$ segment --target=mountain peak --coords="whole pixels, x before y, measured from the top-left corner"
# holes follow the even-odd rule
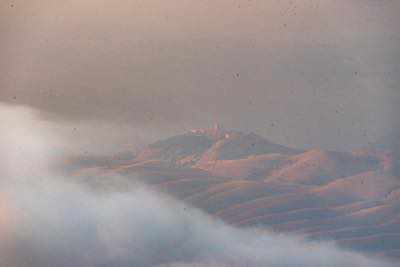
[[[222,124],[218,123],[216,123],[210,128],[198,128],[190,130],[190,133],[195,134],[201,135],[205,135],[210,137],[213,139],[218,139],[223,138],[226,134],[226,132]]]
[[[234,130],[225,130],[221,124],[216,123],[212,128],[203,128],[193,129],[186,133],[168,138],[149,145],[146,149],[139,153],[136,159],[140,161],[147,160],[158,160],[167,161],[179,165],[187,165],[192,166],[200,162],[207,162],[213,160],[224,160],[245,158],[252,155],[269,154],[273,153],[284,154],[292,154],[298,152],[297,150],[273,143],[266,139],[254,133],[246,133]]]

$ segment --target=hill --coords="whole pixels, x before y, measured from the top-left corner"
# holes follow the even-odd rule
[[[95,166],[79,168],[75,173],[75,177],[99,186],[111,186],[106,177],[111,174],[117,174],[127,181],[139,179],[154,188],[172,195],[230,223],[241,227],[258,226],[281,232],[290,232],[303,235],[307,238],[321,240],[334,240],[341,246],[367,253],[400,257],[400,179],[396,171],[396,155],[386,150],[363,150],[346,152],[328,151],[317,148],[305,151],[286,147],[272,142],[256,134],[225,130],[219,126],[209,129],[198,129],[149,145],[135,157],[119,161],[113,160],[104,165],[104,159]]]

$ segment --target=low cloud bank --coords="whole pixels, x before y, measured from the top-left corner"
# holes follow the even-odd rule
[[[243,230],[234,228],[214,220],[198,211],[145,188],[140,186],[128,193],[109,193],[98,195],[87,192],[78,186],[55,181],[49,179],[43,183],[15,184],[2,192],[6,197],[9,226],[6,225],[7,231],[1,252],[2,266],[17,267],[29,266],[33,267],[56,266],[74,267],[95,266],[162,266],[166,267],[179,266],[309,266],[387,266],[382,262],[370,260],[360,255],[339,250],[332,245],[319,243],[306,243],[297,238],[278,235],[257,230]]]
[[[100,194],[72,182],[68,182],[68,177],[61,177],[51,173],[47,167],[52,154],[53,141],[60,142],[45,129],[37,128],[34,117],[28,110],[18,110],[8,111],[8,116],[12,114],[12,120],[5,119],[1,130],[7,133],[0,138],[0,157],[3,161],[0,174],[0,266],[15,267],[126,267],[204,267],[307,266],[322,266],[381,267],[390,265],[382,261],[370,259],[358,254],[340,250],[331,244],[321,243],[307,243],[298,238],[279,235],[259,230],[244,230],[231,227],[175,200],[140,185],[135,186],[129,192],[119,193],[104,192]]]

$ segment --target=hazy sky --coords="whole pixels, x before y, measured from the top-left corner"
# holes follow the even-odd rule
[[[119,149],[181,132],[188,128],[205,126],[217,121],[224,123],[226,127],[254,131],[280,143],[301,147],[317,146],[339,149],[364,146],[378,142],[387,137],[397,141],[400,109],[400,2],[395,0],[290,0],[273,1],[249,0],[180,0],[134,0],[67,0],[61,1],[39,0],[9,0],[0,3],[0,101],[12,105],[25,105],[39,110],[41,118],[61,126],[57,128],[70,138],[91,146],[106,143],[115,143]]]

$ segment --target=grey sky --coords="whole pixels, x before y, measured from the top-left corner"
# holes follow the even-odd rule
[[[159,0],[141,1],[70,0],[57,3],[48,0],[16,1],[0,3],[0,101],[10,104],[26,105],[40,110],[42,118],[57,122],[63,122],[65,134],[78,140],[91,138],[90,144],[107,140],[111,128],[115,130],[109,141],[121,144],[129,142],[147,142],[194,127],[206,126],[217,120],[229,127],[260,133],[279,143],[301,147],[318,146],[337,149],[365,146],[389,137],[396,141],[400,100],[400,37],[399,22],[400,2],[391,0],[375,1],[311,1],[298,0],[286,1],[230,1],[163,1]]]

